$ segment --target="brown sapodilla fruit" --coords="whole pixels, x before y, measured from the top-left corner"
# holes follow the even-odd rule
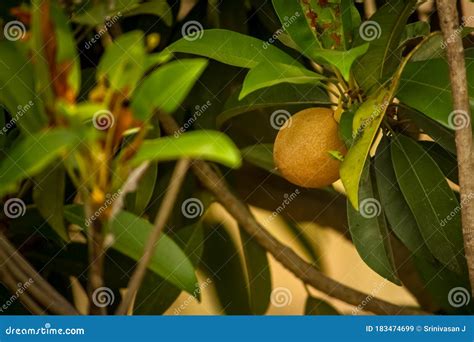
[[[283,125],[278,134],[275,141],[273,155],[276,166],[285,179],[297,185],[308,188],[322,188],[330,185],[339,179],[339,173],[340,161],[330,155],[329,151],[339,151],[343,156],[346,152],[345,146],[338,133],[338,125],[333,116],[333,111],[328,108],[310,108],[301,111],[294,115]]]

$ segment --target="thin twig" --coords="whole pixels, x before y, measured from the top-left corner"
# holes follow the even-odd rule
[[[473,159],[471,117],[466,71],[464,50],[463,46],[456,1],[448,0],[437,0],[438,13],[440,20],[440,24],[447,48],[447,52],[449,67],[454,111],[451,114],[456,127],[458,121],[463,123],[456,128],[455,136],[459,173],[459,181],[462,207],[461,212],[464,246],[467,262],[472,294],[474,295],[474,201],[471,200],[474,193],[474,179],[472,176],[474,170]]]
[[[154,222],[154,227],[148,239],[143,255],[135,269],[133,274],[129,281],[126,294],[116,312],[117,315],[122,315],[126,314],[132,302],[136,292],[139,290],[151,259],[154,254],[157,245],[162,232],[169,218],[175,204],[178,194],[186,175],[190,162],[188,159],[183,159],[178,161],[171,178],[169,186]]]
[[[242,228],[251,236],[266,250],[270,253],[284,266],[305,283],[333,297],[353,305],[358,306],[365,302],[364,310],[379,314],[402,315],[427,314],[422,310],[395,305],[348,287],[326,276],[301,258],[290,248],[279,242],[258,223],[246,205],[230,191],[225,181],[215,173],[209,164],[203,161],[195,160],[192,165],[193,171],[203,184],[218,200],[237,221]],[[171,116],[162,113],[158,113],[163,129],[169,136],[180,128]]]
[[[32,291],[30,291],[37,301],[43,303],[52,313],[67,315],[77,315],[78,313],[72,305],[47,282],[21,255],[10,243],[4,235],[0,233],[0,249],[2,252],[0,256],[3,263],[11,263],[11,267],[15,267],[14,269],[20,274],[24,274],[24,277],[21,277],[20,281],[25,282],[32,279],[33,283],[30,287]]]

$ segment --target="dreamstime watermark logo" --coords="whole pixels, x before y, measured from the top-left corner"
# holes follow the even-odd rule
[[[204,34],[204,29],[201,23],[197,21],[193,20],[189,21],[184,24],[181,30],[182,35],[184,39],[190,41],[194,41],[198,40],[202,38]]]
[[[293,297],[292,293],[288,288],[282,287],[278,287],[274,289],[273,289],[271,293],[270,300],[272,305],[278,308],[288,306],[292,303]]]
[[[266,218],[264,223],[266,224],[272,221],[280,214],[285,211],[285,210],[297,197],[301,193],[299,189],[296,189],[293,193],[289,194],[284,194],[284,199],[280,206],[277,207],[275,211],[273,211],[271,215]]]
[[[201,106],[199,105],[196,106],[192,117],[187,120],[178,130],[174,132],[174,137],[177,138],[193,125],[201,115],[209,109],[212,105],[211,101],[207,101],[206,103]]]
[[[382,33],[382,30],[380,24],[374,21],[366,21],[360,26],[359,30],[359,34],[363,40],[368,42],[373,41],[380,38]]]
[[[381,204],[377,199],[371,198],[367,198],[363,200],[362,200],[360,204],[360,212],[361,216],[367,219],[371,219],[377,217],[381,214],[382,209]]]
[[[449,44],[454,42],[457,37],[461,35],[465,27],[467,26],[474,21],[474,16],[471,16],[467,17],[463,17],[460,26],[446,39],[440,45],[442,49],[446,49],[448,45]]]
[[[24,38],[26,34],[26,29],[25,25],[21,22],[16,20],[7,23],[4,27],[4,35],[7,40],[13,41],[17,41]]]
[[[203,202],[196,198],[190,198],[185,200],[182,204],[181,209],[182,213],[185,217],[189,219],[193,219],[202,216],[204,212],[204,207]]]
[[[117,199],[122,195],[122,191],[120,188],[118,191],[112,194],[108,194],[105,196],[105,200],[102,206],[93,213],[85,222],[86,227],[88,227],[104,213],[108,208],[112,206]]]
[[[466,197],[461,200],[460,204],[453,209],[448,216],[447,216],[442,220],[440,222],[441,226],[443,227],[461,212],[462,208],[474,198],[474,194],[473,193],[469,193]]]
[[[113,291],[110,288],[106,287],[100,287],[96,289],[95,289],[92,295],[92,300],[95,306],[101,308],[103,308],[109,306],[113,304],[115,300],[115,296]]]
[[[282,27],[277,30],[267,41],[263,43],[263,49],[268,49],[269,46],[273,44],[278,40],[279,36],[286,32],[287,28],[291,26],[294,22],[295,23],[300,16],[300,12],[295,12],[295,14],[290,17],[286,16],[285,16],[283,21],[282,23]]]
[[[379,117],[384,114],[390,104],[390,102],[386,100],[382,104],[378,105],[374,105],[374,109],[370,116],[362,121],[358,129],[354,132],[353,131],[352,137],[353,139],[357,139],[363,133],[366,128],[370,125]]]
[[[18,198],[9,198],[4,204],[4,212],[7,217],[11,219],[15,219],[25,215],[26,211],[26,205],[23,200],[22,200]]]
[[[197,296],[201,294],[203,290],[207,288],[212,282],[211,278],[207,278],[203,283],[199,284],[199,287],[195,290],[194,290],[193,294],[188,296],[179,306],[174,309],[174,315],[178,315],[190,305]]]
[[[459,308],[463,306],[467,306],[470,302],[471,298],[470,292],[466,289],[462,287],[455,287],[450,290],[448,294],[448,301],[451,306],[455,308]]]
[[[12,128],[13,128],[17,121],[24,115],[34,106],[34,102],[30,100],[27,104],[23,105],[18,105],[17,110],[17,111],[13,117],[6,123],[5,124],[0,131],[0,135],[4,135],[5,134]]]
[[[17,289],[14,294],[11,295],[1,307],[0,305],[0,313],[2,313],[5,311],[18,300],[23,293],[34,283],[34,279],[30,278],[24,283],[18,283],[17,285]]]
[[[387,279],[383,279],[382,283],[377,284],[379,285],[373,289],[358,306],[353,309],[351,315],[356,315],[362,311],[377,295],[389,282]]]
[[[112,18],[108,17],[105,18],[105,20],[104,24],[96,34],[90,39],[86,42],[84,46],[87,50],[91,48],[94,44],[100,40],[103,35],[107,33],[112,26],[117,23],[122,16],[122,12],[117,12]]]
[[[276,110],[271,114],[270,119],[270,124],[275,130],[279,130],[291,127],[292,121],[292,117],[291,115],[288,111],[284,110]]]
[[[92,121],[95,128],[99,130],[106,130],[113,126],[115,122],[115,118],[111,111],[105,110],[100,110],[93,115],[93,117]]]
[[[464,111],[460,110],[456,110],[452,112],[451,112],[448,117],[448,124],[451,129],[456,130],[460,130],[466,128],[470,125],[471,119],[468,113]]]

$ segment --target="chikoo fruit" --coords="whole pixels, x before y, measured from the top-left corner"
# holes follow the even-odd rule
[[[329,151],[339,151],[343,156],[346,152],[346,148],[338,133],[338,125],[333,116],[333,111],[328,108],[310,108],[301,111],[294,115],[283,125],[278,134],[275,141],[273,155],[276,166],[284,178],[297,185],[308,188],[322,188],[330,185],[339,179],[339,173],[340,161],[330,155]]]

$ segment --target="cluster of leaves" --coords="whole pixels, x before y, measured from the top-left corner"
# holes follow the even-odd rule
[[[275,109],[296,110],[313,106],[333,106],[340,121],[340,132],[349,150],[341,166],[341,177],[348,198],[347,213],[351,237],[362,259],[377,273],[396,284],[402,284],[394,260],[391,238],[399,239],[408,249],[420,275],[438,307],[447,312],[461,313],[471,308],[454,309],[448,301],[448,290],[461,286],[469,289],[459,217],[459,195],[456,190],[457,174],[448,69],[441,33],[432,32],[427,22],[407,22],[416,8],[417,0],[390,1],[364,22],[353,0],[273,0],[271,5],[265,1],[199,2],[181,23],[176,24],[179,1],[121,1],[116,4],[58,6],[54,2],[33,0],[15,11],[27,18],[28,34],[22,42],[0,41],[0,59],[10,67],[0,69],[0,101],[5,107],[4,124],[13,120],[17,127],[1,135],[0,196],[22,198],[30,204],[23,217],[11,220],[4,216],[12,241],[32,244],[23,252],[51,282],[71,298],[69,276],[75,276],[85,285],[88,265],[86,244],[71,241],[66,222],[80,228],[79,234],[87,238],[88,216],[106,207],[100,220],[114,239],[111,248],[107,250],[105,283],[117,293],[127,284],[129,271],[142,254],[160,198],[170,179],[170,161],[186,157],[207,159],[232,168],[240,167],[240,154],[251,164],[278,175],[273,166],[271,153],[275,130],[270,127],[268,116]],[[237,239],[219,222],[210,225],[200,218],[188,220],[177,206],[170,223],[172,229],[162,236],[136,300],[136,314],[160,314],[167,310],[183,290],[199,298],[196,270],[201,268],[212,280],[223,308],[229,314],[264,314],[269,306],[272,285],[266,253],[251,238],[241,232]],[[177,137],[162,137],[154,115],[157,110],[173,114],[184,122],[195,106],[211,99],[212,105],[200,119],[193,132],[178,133]],[[298,245],[315,265],[319,261],[313,245],[294,221],[287,224]],[[90,50],[82,48],[106,18],[119,17],[118,33],[110,29],[98,44]],[[199,189],[194,178],[189,174],[179,200],[198,197],[207,211],[213,199]],[[214,28],[204,30],[200,36],[179,39],[181,24],[196,20]],[[307,313],[334,313],[333,309],[318,299],[308,298]],[[374,24],[381,30],[375,39],[367,39],[362,30],[364,23]],[[474,80],[473,50],[466,49],[468,80]],[[130,193],[121,193],[137,172],[147,169]],[[121,205],[104,206],[109,196],[119,193]],[[100,126],[99,114],[106,113],[106,127]],[[376,214],[369,213],[366,204],[376,204]],[[32,101],[25,116],[17,111]],[[279,41],[269,45],[269,37],[277,35]],[[217,131],[224,128],[232,139]],[[323,196],[337,196],[329,189]],[[109,34],[114,36],[113,42],[106,43]],[[242,69],[249,69],[243,80]],[[208,58],[189,58],[189,54]]]

